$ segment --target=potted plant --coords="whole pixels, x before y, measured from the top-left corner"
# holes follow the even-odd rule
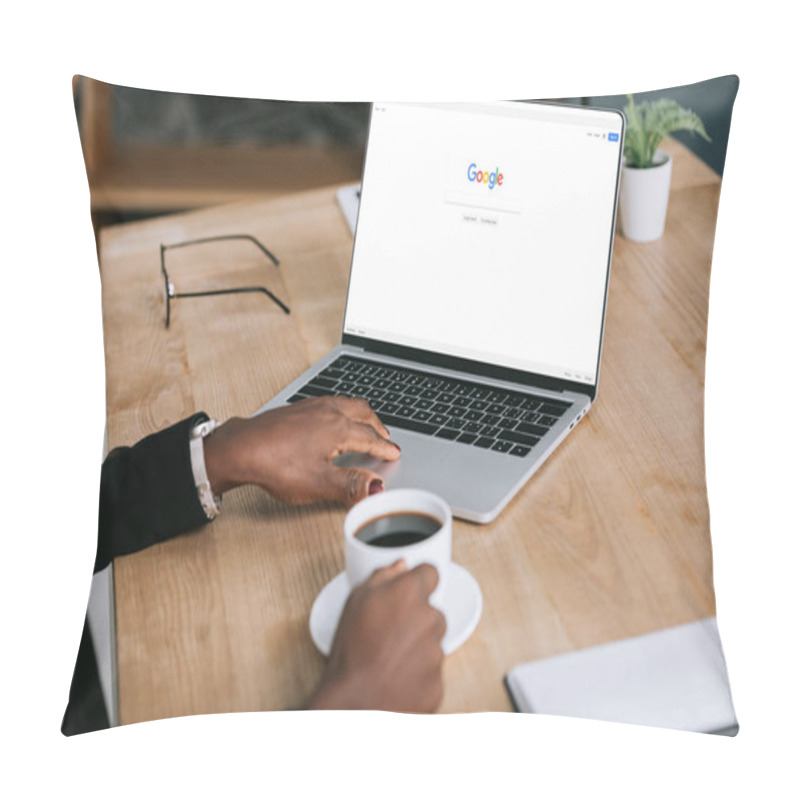
[[[673,100],[664,98],[634,105],[633,95],[628,95],[629,104],[625,109],[626,127],[623,154],[623,166],[620,189],[620,225],[623,236],[637,242],[653,241],[661,237],[665,226],[672,166],[672,160],[667,152],[657,149],[662,140],[674,132],[684,130],[699,134],[707,141],[711,141],[700,118],[691,110],[682,107]]]

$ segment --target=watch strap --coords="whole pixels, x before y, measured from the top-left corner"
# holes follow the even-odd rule
[[[192,472],[198,495],[198,499],[208,519],[212,520],[219,514],[222,498],[213,494],[206,470],[203,441],[205,437],[211,435],[220,424],[217,420],[207,419],[192,428],[190,438],[190,453]]]

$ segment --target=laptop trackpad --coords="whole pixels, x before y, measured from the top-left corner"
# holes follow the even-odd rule
[[[438,494],[450,504],[456,516],[483,522],[488,520],[481,517],[492,514],[525,470],[521,459],[501,457],[492,460],[491,468],[487,469],[486,457],[496,455],[462,445],[407,434],[403,431],[392,429],[392,437],[402,447],[402,455],[396,462],[389,462],[355,453],[347,453],[334,460],[336,466],[364,468],[376,472],[384,478],[387,489],[400,488],[422,488]],[[482,476],[480,480],[475,480],[476,475]]]
[[[396,481],[400,473],[405,474],[409,472],[407,463],[409,459],[403,455],[396,462],[391,462],[358,453],[347,453],[334,459],[333,464],[344,468],[359,468],[376,472],[384,478],[387,488],[397,488]],[[422,477],[417,474],[417,485],[421,485]]]

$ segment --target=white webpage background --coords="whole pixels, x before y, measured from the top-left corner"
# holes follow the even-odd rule
[[[468,113],[464,110],[396,104],[376,104],[371,126],[345,322],[345,332],[447,354],[592,383],[596,377],[620,142],[614,143],[601,135],[621,127],[617,115],[578,114],[591,125],[562,122],[558,112],[546,111],[550,124],[542,124],[542,111],[525,103],[525,113],[534,118]],[[492,187],[467,180],[469,166],[503,174],[502,184]]]

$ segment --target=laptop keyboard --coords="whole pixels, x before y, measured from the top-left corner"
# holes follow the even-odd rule
[[[289,404],[310,396],[337,395],[366,398],[384,424],[518,457],[525,457],[571,405],[568,403],[524,393],[496,389],[468,381],[448,378],[416,370],[386,365],[350,356],[341,356],[318,374],[289,399]]]

